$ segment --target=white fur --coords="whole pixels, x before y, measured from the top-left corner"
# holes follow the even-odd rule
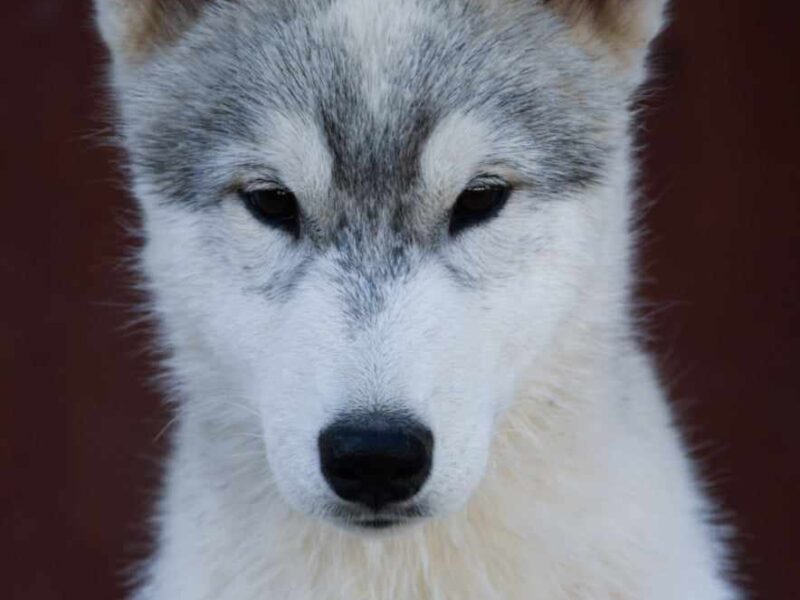
[[[588,197],[545,203],[531,212],[535,189],[521,180],[506,209],[487,226],[466,231],[443,250],[438,262],[424,259],[411,277],[392,286],[387,304],[369,327],[350,333],[335,293],[333,257],[317,257],[286,304],[249,292],[263,282],[245,278],[241,265],[261,265],[261,277],[299,262],[313,250],[305,246],[290,247],[282,233],[265,230],[232,198],[196,214],[161,200],[147,182],[136,181],[136,192],[143,204],[148,241],[143,258],[170,353],[180,412],[159,519],[159,549],[137,598],[147,600],[732,600],[736,595],[722,577],[723,552],[651,364],[636,345],[630,305],[631,237],[630,149],[625,143],[611,161],[605,182]],[[432,475],[421,492],[435,513],[431,519],[383,534],[366,534],[340,527],[323,507],[336,499],[320,473],[315,440],[334,414],[365,407],[376,397],[390,407],[411,411],[433,430],[436,442]],[[491,170],[516,184],[513,160],[519,150],[511,137],[495,137],[493,127],[473,114],[455,113],[437,125],[422,154],[421,172],[432,215],[450,205],[474,176]],[[232,148],[221,161],[233,164],[267,163],[295,191],[304,209],[322,211],[332,161],[312,123],[283,114],[257,149]],[[371,110],[381,107],[381,65],[371,57],[387,34],[396,45],[410,16],[381,17],[370,2],[344,1],[329,16],[331,24],[360,32],[353,41],[365,59]],[[449,278],[443,263],[468,271],[489,270],[503,282],[466,291]],[[522,238],[530,243],[525,261],[516,260]]]
[[[176,434],[176,449],[162,511],[162,548],[154,564],[153,579],[140,598],[341,600],[355,598],[374,600],[428,599],[533,600],[723,600],[735,596],[717,575],[720,559],[713,533],[704,522],[708,514],[649,363],[628,339],[625,294],[628,258],[626,164],[620,156],[605,213],[582,215],[605,247],[582,268],[550,254],[552,276],[562,269],[584,270],[577,308],[549,326],[550,349],[526,370],[524,381],[515,382],[512,407],[500,413],[492,426],[492,410],[480,417],[494,429],[491,457],[482,482],[466,506],[440,518],[385,537],[363,537],[293,511],[285,497],[308,502],[306,488],[325,489],[308,442],[279,441],[269,454],[292,465],[284,472],[279,464],[268,470],[261,459],[261,435],[245,399],[254,391],[231,389],[232,382],[253,380],[253,374],[239,373],[237,365],[207,364],[208,341],[193,339],[191,323],[172,323],[186,337],[174,368],[198,387],[183,392],[193,398]],[[333,339],[321,346],[317,330],[293,340],[279,338],[273,343],[285,351],[277,360],[271,352],[260,389],[282,390],[276,403],[293,407],[286,415],[273,406],[264,415],[264,429],[279,439],[285,421],[302,418],[311,440],[324,420],[324,403],[340,396],[348,380],[359,380],[358,366],[374,359],[379,340],[364,340],[363,350],[348,361]],[[217,310],[219,330],[207,333],[210,339],[224,339],[236,320],[245,320],[260,308],[230,304],[225,298],[197,298],[207,287],[202,280],[219,274],[182,272],[184,297],[159,299],[165,305],[176,302],[184,313],[192,302]],[[154,264],[167,258],[157,239],[182,245],[183,216],[164,216],[149,226],[170,230],[154,236],[147,255],[153,273],[170,272]],[[476,436],[460,405],[442,409],[441,421]],[[428,357],[411,328],[403,327],[405,342],[385,330],[375,336],[416,350],[417,358]],[[322,296],[318,305],[304,304],[297,312],[318,315],[315,321],[335,326],[335,315],[329,315]],[[444,491],[467,476],[469,489],[476,483],[473,476],[435,471]],[[482,471],[479,457],[468,461],[462,447],[450,468]],[[509,295],[505,310],[511,325],[524,328],[515,295]],[[251,340],[240,336],[253,326],[244,321],[233,343],[242,348],[265,339],[254,330]],[[413,294],[439,294],[433,275]],[[401,382],[410,390],[432,376],[422,373]],[[224,424],[213,424],[206,411],[218,411],[226,405]],[[511,347],[501,360],[520,361],[521,349]],[[408,367],[415,357],[394,356],[394,361]],[[385,381],[397,384],[399,373],[385,373]],[[296,367],[297,360],[309,368],[292,377]],[[274,376],[284,378],[279,385],[265,383]],[[499,391],[511,384],[493,379]],[[471,448],[479,456],[483,441]],[[450,501],[442,490],[442,504]]]

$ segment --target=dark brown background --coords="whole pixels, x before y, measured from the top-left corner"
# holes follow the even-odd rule
[[[129,280],[119,265],[133,243],[121,225],[135,221],[113,165],[119,158],[93,136],[102,127],[102,50],[92,32],[87,0],[4,0],[0,13],[2,159],[0,163],[0,395],[2,482],[3,597],[21,600],[120,598],[126,566],[143,551],[143,521],[157,474],[165,416],[147,379],[151,371],[141,330],[126,330]],[[798,357],[800,278],[800,2],[679,0],[673,25],[658,47],[657,63],[661,76],[646,106],[644,184],[652,205],[646,213],[647,238],[644,247],[645,296],[652,318],[653,341],[690,431],[719,497],[739,527],[742,571],[759,599],[796,599],[800,559],[800,468]]]

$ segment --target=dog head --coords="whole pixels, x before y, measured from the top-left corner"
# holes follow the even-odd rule
[[[384,0],[180,0],[98,0],[98,21],[114,56],[113,74],[135,190],[143,208],[147,242],[143,257],[177,378],[192,401],[217,414],[242,408],[263,441],[270,472],[284,499],[298,510],[355,527],[380,527],[463,507],[485,471],[496,416],[512,403],[527,372],[545,359],[581,303],[612,304],[625,296],[596,283],[625,260],[626,249],[608,240],[625,238],[628,101],[641,79],[647,44],[662,23],[660,0]]]

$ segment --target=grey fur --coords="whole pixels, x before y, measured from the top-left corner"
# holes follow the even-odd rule
[[[219,201],[221,174],[205,172],[217,147],[234,139],[253,144],[266,132],[257,129],[269,111],[309,115],[324,131],[334,158],[334,184],[358,204],[378,200],[384,210],[414,184],[419,150],[438,119],[456,110],[476,111],[544,155],[547,169],[534,175],[543,197],[553,197],[575,185],[588,185],[600,178],[604,159],[609,150],[605,133],[610,110],[625,102],[625,95],[598,89],[597,74],[588,57],[553,33],[552,17],[544,13],[520,23],[518,19],[490,27],[485,20],[499,18],[479,9],[478,3],[453,1],[431,3],[430,10],[447,13],[430,19],[437,27],[450,23],[449,32],[419,30],[412,52],[386,65],[388,82],[395,90],[389,110],[378,116],[369,113],[359,89],[360,65],[342,44],[340,36],[322,24],[326,2],[285,3],[279,11],[272,2],[229,7],[221,5],[207,13],[181,44],[133,74],[133,91],[124,98],[127,140],[136,172],[156,184],[169,198],[197,206]]]
[[[189,210],[205,210],[228,199],[235,169],[269,170],[268,164],[218,164],[221,150],[237,142],[252,147],[271,132],[263,129],[271,113],[299,115],[318,126],[332,158],[332,183],[321,215],[303,211],[304,252],[336,248],[339,284],[352,321],[362,323],[382,308],[385,282],[410,274],[416,250],[433,251],[444,235],[447,215],[419,217],[425,202],[419,183],[419,155],[436,124],[455,111],[476,113],[519,149],[514,156],[537,155],[537,163],[513,165],[536,190],[536,202],[556,200],[599,181],[614,144],[609,118],[627,100],[619,85],[604,86],[591,59],[567,41],[567,32],[535,2],[489,10],[482,1],[442,0],[422,4],[431,14],[430,25],[417,28],[408,47],[397,50],[383,66],[390,91],[388,105],[380,115],[370,110],[359,83],[364,76],[359,58],[348,52],[346,31],[338,31],[325,18],[329,0],[301,2],[212,2],[180,43],[126,76],[124,104],[125,132],[134,174],[168,201],[183,205]],[[302,268],[284,269],[259,289],[286,299],[297,280],[307,271],[309,253]],[[474,285],[475,276],[449,265],[456,281]]]

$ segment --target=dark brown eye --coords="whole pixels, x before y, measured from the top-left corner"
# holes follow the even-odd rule
[[[247,191],[241,190],[239,194],[249,211],[260,221],[272,227],[286,231],[295,237],[299,236],[300,225],[299,220],[299,208],[294,194],[284,188],[271,188]]]
[[[511,192],[511,187],[502,182],[488,182],[484,184],[479,184],[463,191],[458,198],[451,212],[449,231],[451,235],[456,235],[465,229],[485,222],[495,217],[506,203]]]

